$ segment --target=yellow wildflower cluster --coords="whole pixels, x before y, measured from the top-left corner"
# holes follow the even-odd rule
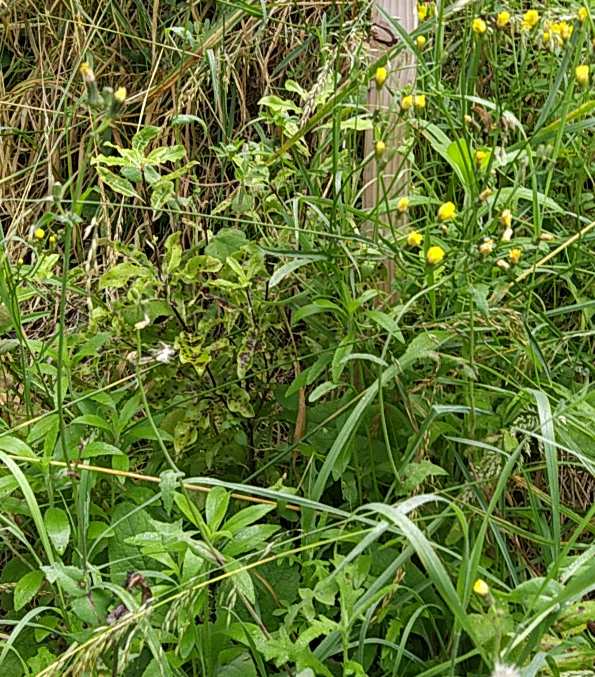
[[[548,21],[544,22],[543,42],[553,42],[559,46],[563,45],[571,37],[573,30],[573,25],[564,20],[557,22],[552,22]]]
[[[422,94],[423,95],[408,95],[404,96],[401,100],[401,109],[404,111],[410,110],[413,106],[417,109],[422,109],[426,107],[426,96]]]
[[[523,17],[521,26],[523,30],[532,30],[539,23],[540,17],[539,13],[535,9],[531,9],[526,11]]]

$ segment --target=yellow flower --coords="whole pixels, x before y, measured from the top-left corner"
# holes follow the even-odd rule
[[[419,248],[423,241],[423,234],[418,231],[413,231],[408,234],[407,239],[407,243],[409,246]]]
[[[517,264],[519,261],[522,255],[522,250],[518,248],[512,248],[508,253],[509,260],[510,260],[512,264]]]
[[[50,245],[53,246],[57,243],[57,239],[56,235],[50,235],[49,239],[48,240]]]
[[[499,29],[504,28],[510,21],[510,13],[507,11],[502,11],[497,14],[496,20],[496,24]]]
[[[549,31],[544,31],[543,36],[543,41],[545,42],[549,42],[551,36]]]
[[[414,98],[414,105],[416,109],[424,109],[426,106],[426,96],[422,94],[423,95],[416,95]]]
[[[572,25],[571,25],[565,21],[560,21],[560,36],[564,41],[568,40],[571,36],[573,29]]]
[[[506,227],[506,228],[510,228],[512,223],[512,213],[510,209],[506,209],[501,212],[499,219],[500,223]]]
[[[93,70],[91,66],[87,62],[83,62],[81,65],[79,70],[84,82],[87,84],[91,84],[95,82],[95,75]]]
[[[589,66],[585,64],[581,64],[576,67],[575,72],[575,76],[576,80],[580,85],[585,86],[589,83]]]
[[[478,166],[481,166],[488,156],[488,152],[481,150],[477,150],[475,153],[475,161]]]
[[[474,33],[478,34],[482,34],[486,33],[487,29],[487,24],[481,17],[477,17],[473,19],[472,25],[472,29]]]
[[[401,102],[401,106],[402,110],[406,111],[410,109],[413,105],[414,100],[412,95],[407,95],[402,98]]]
[[[456,207],[453,202],[447,201],[440,206],[438,210],[438,220],[443,222],[455,218],[456,214]]]
[[[21,256],[16,263],[20,266],[24,265],[24,260]]]
[[[43,228],[37,228],[34,232],[34,237],[39,240],[42,240],[45,236],[45,232]]]
[[[585,22],[588,17],[588,11],[587,7],[583,6],[584,7],[580,7],[577,13],[577,17],[580,23],[581,23]]]
[[[416,45],[419,50],[422,50],[425,46],[427,42],[427,38],[423,35],[419,35],[416,39]]]
[[[374,78],[377,89],[381,89],[385,83],[388,76],[388,72],[386,68],[381,66],[377,68],[375,74]]]
[[[481,579],[477,579],[473,586],[473,591],[477,594],[481,596],[486,596],[490,593],[489,585],[485,581]]]
[[[127,92],[126,88],[122,86],[122,87],[117,88],[114,94],[114,98],[117,103],[122,104],[126,100]]]
[[[487,187],[480,193],[479,197],[480,201],[484,202],[488,200],[491,195],[493,194],[493,190],[489,187]]]
[[[384,141],[378,139],[375,143],[375,155],[377,159],[381,159],[384,154],[386,149],[386,145]]]
[[[536,10],[532,9],[524,13],[522,24],[522,29],[529,30],[535,27],[539,21],[539,14]]]
[[[488,238],[481,242],[478,248],[481,255],[486,256],[490,254],[494,249],[495,245],[494,241],[490,238]]]
[[[418,18],[420,22],[422,22],[427,18],[429,9],[427,4],[418,4],[417,10],[418,14]]]
[[[434,245],[428,249],[426,257],[427,262],[431,265],[436,265],[440,263],[444,259],[445,253],[443,249],[439,245]]]
[[[397,210],[401,213],[406,213],[410,205],[410,201],[408,197],[402,197],[398,200],[397,205]]]

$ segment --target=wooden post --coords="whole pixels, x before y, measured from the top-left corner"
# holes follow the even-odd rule
[[[408,172],[401,155],[393,151],[403,142],[404,126],[388,120],[387,135],[383,140],[386,145],[387,162],[382,166],[373,159],[365,166],[363,202],[364,209],[373,209],[379,200],[390,199],[406,193],[409,180]],[[373,37],[370,43],[371,59],[376,60],[391,48],[386,43],[392,38],[399,39],[384,16],[388,16],[403,27],[407,32],[412,32],[417,26],[417,0],[375,0],[372,10]],[[404,49],[392,60],[387,63],[388,77],[384,87],[377,89],[373,80],[368,95],[368,106],[370,111],[394,111],[397,103],[396,97],[404,86],[415,84],[416,66],[415,56],[410,50]],[[365,147],[366,158],[374,152],[374,130],[366,132]],[[394,275],[394,261],[387,261],[389,289]],[[391,220],[391,215],[387,213],[383,220],[388,224]],[[370,223],[369,235],[374,227]]]

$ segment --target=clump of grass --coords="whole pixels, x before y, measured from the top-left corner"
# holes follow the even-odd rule
[[[592,10],[584,5],[418,4],[419,26],[410,36],[390,21],[397,40],[377,62],[369,55],[370,5],[365,3],[140,3],[39,7],[24,3],[3,11],[3,72],[0,279],[0,495],[3,501],[0,594],[3,611],[0,664],[16,674],[493,675],[588,674],[593,664],[593,514],[595,441],[593,431],[593,134]],[[382,179],[374,205],[363,203],[365,167],[380,174],[395,155],[407,168],[408,182]],[[391,73],[404,49],[416,53],[416,84],[390,92]],[[366,105],[369,88],[388,88],[393,105],[371,114]],[[402,131],[402,146],[387,144],[396,126]],[[377,142],[366,157],[365,133]]]

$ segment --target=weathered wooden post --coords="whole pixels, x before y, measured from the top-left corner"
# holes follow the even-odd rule
[[[406,194],[409,181],[408,171],[403,157],[393,150],[401,145],[404,134],[404,126],[395,120],[389,121],[386,127],[387,133],[383,140],[387,148],[385,164],[372,160],[365,166],[363,202],[364,209],[373,209],[380,200],[389,200],[401,194]],[[381,58],[382,54],[390,50],[390,43],[398,38],[385,16],[390,17],[408,32],[415,30],[418,17],[416,0],[374,0],[372,11],[373,35],[370,45],[370,57],[375,60]],[[393,59],[387,63],[388,77],[384,86],[378,89],[372,80],[368,95],[368,106],[371,112],[378,110],[385,111],[396,110],[396,102],[394,97],[404,86],[415,84],[416,72],[416,64],[415,55],[408,49],[404,49]],[[366,132],[365,147],[366,158],[374,152],[374,130]],[[389,290],[394,274],[394,264],[392,260],[387,262],[387,287]],[[386,213],[382,219],[387,225],[391,222],[391,214]],[[370,223],[368,234],[372,234],[375,225]],[[395,223],[394,215],[391,223]]]

